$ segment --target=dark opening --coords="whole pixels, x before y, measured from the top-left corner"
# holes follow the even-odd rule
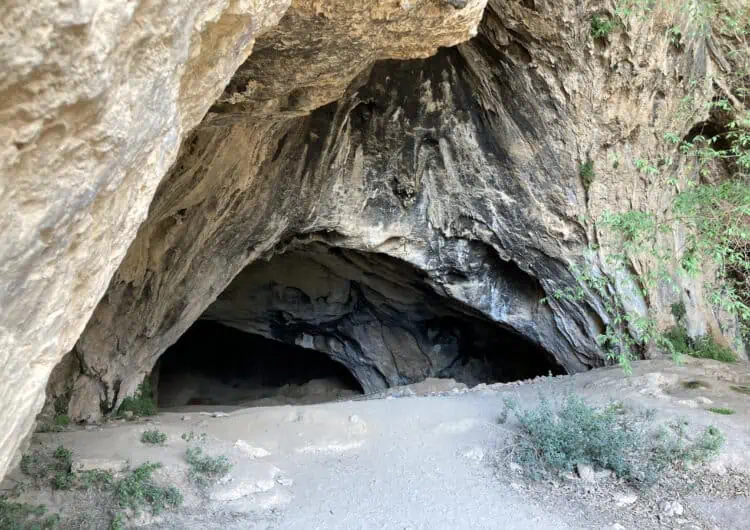
[[[408,264],[385,255],[311,245],[303,250],[281,254],[268,262],[257,262],[243,270],[204,314],[161,358],[153,374],[158,404],[163,408],[194,406],[248,406],[320,403],[422,381],[428,378],[450,378],[470,386],[532,378],[541,375],[565,373],[552,354],[519,333],[450,298],[438,295],[422,272]],[[517,300],[542,298],[543,293],[529,277],[505,263],[494,263],[488,255],[477,257]],[[446,281],[458,285],[468,280],[457,271],[446,273]]]
[[[237,330],[217,322],[199,320],[172,346],[161,357],[154,373],[157,399],[160,408],[184,407],[194,405],[249,406],[323,402],[362,394],[362,387],[344,366],[320,352],[268,339],[258,335]]]

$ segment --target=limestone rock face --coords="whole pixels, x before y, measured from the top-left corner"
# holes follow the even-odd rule
[[[274,337],[272,309],[289,308],[290,299],[252,305],[241,285],[263,276],[263,260],[320,245],[329,249],[382,256],[407,264],[437,297],[526,338],[570,372],[604,364],[608,354],[595,340],[612,322],[600,295],[586,288],[571,270],[574,265],[606,278],[628,309],[643,314],[649,304],[661,324],[670,323],[669,304],[683,297],[695,329],[720,331],[717,317],[703,298],[700,280],[678,279],[683,293],[660,289],[643,294],[607,266],[608,238],[596,221],[604,211],[669,205],[664,186],[633,169],[638,156],[662,156],[661,137],[666,129],[684,135],[704,116],[698,108],[689,121],[676,119],[679,103],[697,78],[719,67],[701,38],[687,38],[678,51],[655,25],[668,27],[680,13],[655,10],[647,21],[634,17],[605,44],[590,38],[588,20],[573,3],[490,1],[477,37],[425,60],[389,61],[428,54],[433,48],[416,45],[433,35],[455,42],[467,34],[435,31],[432,14],[443,12],[436,3],[400,2],[403,10],[384,17],[377,8],[368,13],[381,29],[390,27],[394,35],[373,44],[358,25],[346,23],[347,8],[325,10],[322,3],[296,3],[277,27],[257,41],[255,54],[242,66],[202,123],[184,143],[179,158],[157,192],[147,219],[75,349],[82,371],[72,395],[71,410],[85,418],[114,407],[149,372],[160,354],[202,315]],[[361,355],[358,365],[351,351],[300,334],[282,339],[312,346],[345,361],[367,388],[394,383],[406,375],[379,362],[399,348],[384,347],[376,359]],[[395,44],[408,13],[419,13],[424,22],[406,39],[414,45],[405,51]],[[306,315],[287,310],[294,322],[322,323],[319,312],[339,311],[341,307],[309,304]],[[462,8],[448,5],[453,22],[466,20],[480,7],[471,2]],[[599,169],[595,181],[584,187],[579,168],[589,160]],[[253,264],[214,306],[209,307],[242,269]],[[401,353],[417,360],[425,348],[400,347]],[[430,357],[410,364],[417,372],[440,359]],[[581,293],[576,301],[553,296],[565,290]],[[418,332],[393,342],[422,344]],[[653,264],[633,262],[632,273],[641,274]],[[314,258],[308,267],[311,275],[321,265]],[[348,54],[349,47],[360,47],[362,53]],[[710,83],[699,88],[709,95]]]
[[[362,252],[330,246],[323,240],[274,257],[270,262],[257,262],[244,269],[214,303],[202,315],[201,319],[218,321],[234,328],[325,353],[348,368],[367,393],[421,381],[430,377],[454,378],[466,384],[524,379],[551,371],[562,372],[544,348],[553,346],[554,333],[549,318],[551,313],[540,301],[543,291],[533,278],[499,260],[487,249],[478,246],[470,251],[453,249],[448,243],[442,250],[443,260],[427,273],[402,260],[377,252]],[[475,274],[488,286],[499,293],[498,301],[506,307],[496,322],[454,297],[445,295],[444,289],[454,287],[459,269],[455,259],[472,260]]]
[[[4,236],[0,244],[0,367],[0,477],[31,426],[43,400],[43,389],[53,367],[75,342],[146,217],[156,188],[175,159],[184,136],[203,118],[211,104],[245,106],[256,85],[241,84],[224,91],[231,77],[249,56],[258,37],[268,34],[265,44],[308,51],[287,66],[308,75],[297,87],[279,76],[278,86],[258,87],[264,97],[275,90],[278,98],[300,101],[299,95],[281,92],[293,89],[319,99],[338,97],[334,86],[347,87],[350,76],[375,59],[429,56],[440,46],[456,44],[474,35],[485,1],[474,0],[459,8],[439,0],[386,1],[252,0],[149,0],[58,3],[48,0],[31,2],[5,1],[0,16],[0,95],[0,228]],[[300,33],[319,27],[318,50],[312,46],[315,34]],[[271,31],[292,6],[281,32]],[[345,64],[351,73],[333,71]],[[75,387],[85,392],[86,385],[78,381]],[[320,72],[308,67],[319,63]],[[99,352],[107,357],[115,351]]]
[[[0,476],[31,425],[52,367],[73,347],[49,384],[50,399],[62,397],[74,419],[96,420],[134,390],[167,347],[201,316],[274,338],[319,349],[342,361],[369,390],[440,374],[452,361],[466,327],[430,326],[435,319],[469,319],[481,343],[497,328],[517,336],[570,373],[607,363],[607,353],[595,338],[613,324],[603,298],[615,293],[635,315],[650,310],[661,326],[671,324],[670,303],[684,302],[690,331],[731,339],[731,323],[709,305],[700,279],[674,278],[680,289],[638,289],[628,280],[654,269],[648,258],[631,260],[627,274],[612,269],[606,257],[614,252],[610,235],[596,222],[605,210],[666,209],[671,197],[664,180],[688,177],[678,161],[666,166],[659,178],[636,170],[634,160],[670,158],[661,138],[666,130],[682,137],[711,118],[701,105],[720,89],[710,78],[727,66],[721,46],[690,31],[682,12],[655,6],[647,18],[632,16],[604,40],[590,38],[590,17],[603,9],[600,3],[530,0],[446,0],[218,0],[95,2],[59,7],[56,2],[12,2],[2,12],[0,131],[0,228],[6,236],[0,243],[0,367]],[[577,267],[607,280],[609,293],[592,292],[573,271]],[[674,24],[685,28],[679,47],[666,34]],[[580,167],[592,163],[596,178],[583,183]],[[685,116],[680,107],[688,95],[698,104]],[[307,275],[325,278],[319,285],[299,281]],[[664,236],[678,248],[685,234]],[[561,292],[576,292],[576,300],[554,296]]]

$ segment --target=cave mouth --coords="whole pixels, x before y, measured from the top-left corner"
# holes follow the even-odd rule
[[[251,406],[317,403],[377,392],[392,387],[420,382],[429,378],[452,379],[467,386],[527,379],[542,375],[565,373],[552,354],[527,337],[440,292],[440,288],[422,270],[389,255],[313,244],[246,266],[194,325],[161,357],[152,375],[160,408],[195,406]],[[505,262],[490,265],[493,277],[501,277],[517,300],[542,298],[543,293],[529,276]],[[451,269],[445,273],[453,285],[472,280]],[[488,256],[481,256],[482,263],[490,264]]]
[[[157,403],[161,410],[197,406],[205,407],[218,406],[252,406],[317,403],[352,397],[362,393],[362,387],[347,369],[324,353],[277,341],[235,329],[214,321],[199,320],[173,345],[161,356],[152,376]]]

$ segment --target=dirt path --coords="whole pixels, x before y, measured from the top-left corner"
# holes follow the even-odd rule
[[[730,387],[750,384],[750,369],[746,364],[729,366],[703,361],[679,367],[667,361],[637,363],[634,375],[626,378],[618,368],[518,385],[497,386],[418,397],[398,397],[307,406],[287,406],[236,410],[218,417],[196,412],[162,414],[150,423],[114,423],[90,430],[35,435],[34,444],[53,448],[60,442],[74,451],[74,462],[91,463],[94,458],[137,465],[146,461],[163,462],[158,479],[177,485],[186,494],[183,508],[137,519],[134,524],[141,528],[198,529],[394,529],[686,528],[741,528],[750,518],[750,487],[744,474],[750,471],[750,397]],[[498,425],[497,419],[508,394],[531,407],[540,395],[562,395],[571,390],[598,404],[617,399],[628,406],[655,408],[657,421],[684,417],[695,431],[713,423],[728,437],[721,455],[709,468],[694,470],[676,482],[695,480],[698,484],[686,489],[679,484],[666,484],[647,493],[630,491],[616,480],[589,485],[577,480],[531,483],[511,468],[494,463],[498,448],[510,442],[513,424]],[[73,528],[105,528],[111,515],[94,494],[31,489],[21,496],[25,502],[42,501],[69,514],[78,512],[78,520],[67,524]],[[204,491],[187,481],[186,447],[198,444],[209,454],[226,454],[234,465],[229,476]],[[146,428],[158,428],[169,436],[164,447],[147,446],[138,441]],[[726,417],[705,410],[710,406],[733,408],[737,413]],[[678,515],[662,508],[665,501],[678,502],[685,509]],[[185,442],[181,435],[189,432],[206,433],[204,441]],[[636,495],[636,501],[622,504],[627,495]],[[2,486],[13,486],[12,478]],[[393,394],[410,394],[408,389]],[[91,504],[99,506],[93,515]]]

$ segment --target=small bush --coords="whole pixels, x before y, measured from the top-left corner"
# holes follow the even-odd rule
[[[683,355],[688,355],[699,358],[712,359],[723,362],[736,362],[736,357],[732,350],[724,346],[718,345],[710,335],[705,335],[694,340],[690,338],[685,328],[681,326],[677,326],[670,329],[664,334],[664,338],[668,341],[676,352]]]
[[[589,160],[582,164],[579,170],[579,174],[582,181],[584,187],[587,192],[595,179],[595,174],[593,161]]]
[[[173,486],[162,487],[154,483],[152,475],[155,470],[160,468],[161,464],[148,462],[131,471],[126,477],[115,483],[115,498],[121,509],[129,509],[138,515],[143,508],[149,508],[153,514],[157,514],[169,507],[174,508],[178,507],[182,504],[183,498],[181,492]]]
[[[686,306],[682,301],[671,304],[671,313],[676,321],[680,321],[684,317],[685,317],[687,313]]]
[[[190,467],[189,474],[190,478],[199,484],[205,485],[226,475],[230,470],[232,466],[227,457],[222,455],[214,457],[203,454],[202,448],[198,447],[191,447],[186,450],[185,458]]]
[[[618,26],[616,21],[605,16],[598,15],[594,15],[591,20],[590,25],[590,35],[595,39],[604,39]]]
[[[731,349],[716,343],[710,335],[706,335],[698,338],[695,342],[695,346],[690,354],[696,357],[701,358],[713,359],[718,361],[731,363],[736,361],[736,357]]]
[[[155,445],[162,445],[166,442],[167,438],[166,434],[160,431],[153,429],[155,430],[148,430],[144,431],[141,437],[141,442],[143,443]]]
[[[47,510],[45,506],[41,505],[33,506],[28,504],[12,502],[4,497],[0,496],[0,527],[4,530],[47,530],[57,528],[59,523],[59,516],[55,515],[47,515]]]
[[[205,441],[207,436],[205,432],[198,434],[192,431],[182,433],[181,437],[183,441],[190,442],[197,441],[201,442]]]
[[[708,408],[707,410],[714,413],[724,415],[731,415],[735,413],[734,409],[727,408],[711,407],[713,408]]]
[[[142,383],[138,387],[134,396],[126,397],[122,402],[118,410],[118,416],[124,416],[124,412],[132,412],[134,416],[154,416],[157,412],[157,408],[153,397],[150,378],[146,377]]]
[[[544,398],[536,409],[522,410],[513,400],[506,403],[519,422],[521,432],[513,446],[506,451],[515,461],[523,466],[533,479],[553,472],[572,471],[579,463],[610,470],[620,477],[636,485],[651,485],[669,465],[683,461],[703,462],[717,453],[724,440],[717,428],[709,427],[692,444],[687,440],[685,423],[678,423],[657,429],[649,428],[650,417],[635,418],[616,406],[598,410],[588,405],[581,398],[570,395],[560,404],[554,405]]]
[[[730,389],[736,392],[750,395],[750,386],[744,385],[732,385],[731,384]]]
[[[57,426],[63,427],[67,427],[70,423],[71,421],[69,416],[65,414],[61,414],[56,416],[54,421]]]
[[[111,472],[100,469],[86,470],[78,474],[81,488],[87,490],[93,487],[104,489],[111,487],[114,483],[114,478]]]
[[[52,482],[53,488],[59,490],[67,490],[71,489],[75,481],[75,475],[69,472],[63,471],[55,473]]]
[[[72,486],[75,476],[71,473],[72,457],[72,452],[60,444],[51,455],[38,451],[22,456],[20,468],[23,473],[35,480],[51,480],[52,486],[56,489],[68,489]]]

